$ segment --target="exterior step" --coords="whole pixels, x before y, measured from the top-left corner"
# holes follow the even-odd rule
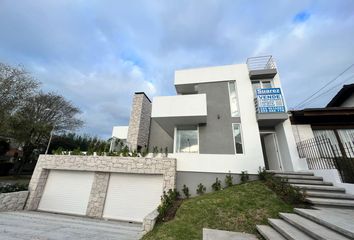
[[[319,198],[307,197],[306,200],[311,203],[315,205],[320,205],[336,207],[345,207],[354,208],[354,200],[340,199],[323,198]]]
[[[322,239],[331,240],[346,240],[350,239],[346,237],[329,229],[328,228],[296,214],[286,213],[280,213],[280,217],[286,221],[312,237],[315,239],[324,240]]]
[[[286,238],[281,235],[281,234],[271,227],[266,225],[257,225],[256,227],[258,231],[262,236],[264,239],[269,240],[286,240]]]
[[[298,184],[311,185],[317,185],[332,186],[333,184],[329,182],[320,181],[314,180],[310,180],[294,179],[287,179],[288,183]]]
[[[319,210],[307,209],[303,209],[295,208],[294,211],[298,214],[309,219],[329,228],[342,234],[350,238],[354,239],[354,210],[346,209],[341,210],[341,209],[320,208]]]
[[[318,192],[306,191],[306,196],[309,197],[329,198],[334,199],[349,199],[354,200],[354,195],[347,194],[343,193],[329,192]]]
[[[269,170],[266,171],[269,173],[279,174],[294,175],[299,175],[310,176],[314,176],[314,173],[312,172],[301,172],[285,171]]]
[[[286,239],[293,240],[311,240],[314,238],[312,238],[295,227],[283,220],[279,219],[268,219],[269,222],[271,226],[284,236]]]
[[[323,178],[318,176],[302,175],[292,175],[280,174],[276,174],[273,176],[278,177],[292,179],[298,179],[315,180],[322,181],[323,179]]]
[[[311,185],[295,184],[291,184],[291,185],[299,188],[303,190],[320,191],[341,192],[345,193],[345,189],[343,188],[336,187],[332,186],[327,186],[315,185]]]

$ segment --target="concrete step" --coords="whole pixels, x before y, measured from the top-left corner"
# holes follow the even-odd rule
[[[313,238],[306,234],[301,231],[287,222],[281,219],[268,219],[269,224],[282,235],[287,239],[290,240],[312,240]]]
[[[217,239],[230,240],[258,240],[258,239],[255,235],[246,233],[238,232],[234,232],[222,230],[213,229],[203,228],[203,240],[213,240]]]
[[[354,239],[354,210],[347,209],[339,210],[341,209],[321,208],[317,210],[311,209],[303,209],[295,208],[294,211],[298,214],[322,225],[327,227],[348,237]]]
[[[310,220],[301,216],[296,214],[286,213],[279,213],[280,217],[289,223],[305,233],[315,239],[322,240],[324,239],[329,240],[347,240],[350,239],[328,228]]]
[[[354,200],[354,195],[347,194],[345,193],[327,192],[320,192],[306,191],[306,196],[309,197],[327,198],[336,199],[350,199]]]
[[[336,187],[332,186],[312,185],[296,184],[291,184],[291,185],[299,188],[303,190],[319,191],[332,192],[340,192],[345,193],[345,189],[343,188]]]
[[[258,231],[262,236],[264,239],[269,240],[286,240],[286,238],[284,237],[278,232],[273,228],[269,226],[265,225],[257,225],[256,227]]]
[[[330,182],[327,182],[315,180],[310,180],[294,179],[287,179],[288,183],[298,184],[311,185],[318,185],[331,186],[334,185]]]
[[[313,172],[303,171],[296,172],[292,171],[285,171],[271,170],[267,170],[267,172],[275,174],[279,174],[294,175],[312,176],[314,176],[314,173]]]
[[[315,205],[319,205],[335,207],[343,207],[354,208],[354,200],[340,199],[321,198],[307,197],[306,196],[306,200],[311,203]]]
[[[292,175],[280,174],[276,174],[273,176],[278,177],[292,179],[300,179],[313,180],[317,180],[322,181],[323,179],[322,177],[306,175]]]

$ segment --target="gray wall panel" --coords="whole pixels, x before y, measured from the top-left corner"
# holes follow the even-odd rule
[[[228,82],[217,82],[213,83],[199,84],[198,87],[198,93],[206,93],[207,97],[207,124],[199,127],[199,152],[202,154],[235,154],[233,137],[232,128],[232,123],[236,123],[240,122],[240,118],[231,117],[230,105],[228,87]]]
[[[152,117],[150,127],[149,146],[149,151],[152,152],[153,147],[156,146],[160,149],[162,147],[164,151],[165,147],[168,147],[168,152],[171,153],[173,152],[173,138],[166,133],[158,124]]]

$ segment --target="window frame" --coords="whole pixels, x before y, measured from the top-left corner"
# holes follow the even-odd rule
[[[183,127],[183,126],[175,126],[174,129],[174,134],[173,153],[176,154],[199,154],[200,152],[200,146],[199,129],[199,125],[187,125],[190,126],[194,126],[192,127],[196,126],[197,135],[198,151],[199,152],[178,152],[177,150],[177,146],[178,136],[177,138],[178,127]],[[187,126],[184,126],[184,128],[185,127]]]
[[[264,89],[264,82],[269,82],[271,87],[269,88],[274,88],[274,85],[272,80],[253,80],[252,82],[251,80],[252,90],[254,95],[256,98],[257,92],[256,94],[256,89],[253,88],[253,85],[257,83],[258,83],[261,89]]]
[[[231,117],[236,117],[240,117],[240,107],[238,94],[237,89],[237,85],[236,80],[231,80],[233,81],[228,81],[228,89],[229,97],[230,109],[230,113]],[[230,83],[234,83],[234,88],[236,99],[236,107],[237,113],[233,116],[232,105],[234,104],[232,104],[230,87]]]
[[[244,155],[245,153],[245,148],[242,129],[241,123],[232,123],[232,132],[234,145],[234,149],[235,155]],[[241,137],[241,141],[242,153],[237,153],[236,146],[236,142],[234,129],[234,125],[238,125],[239,127],[239,129]]]

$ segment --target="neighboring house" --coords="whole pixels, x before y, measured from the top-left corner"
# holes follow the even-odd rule
[[[307,157],[309,168],[324,175],[332,175],[332,178],[326,179],[329,181],[339,182],[340,181],[354,183],[354,83],[343,87],[324,108],[311,108],[300,110],[290,111],[292,127],[299,151],[301,157]],[[333,169],[339,169],[340,178],[337,171],[333,171]]]
[[[247,64],[240,64],[175,71],[174,84],[178,95],[154,97],[152,103],[146,95],[140,92],[135,94],[128,130],[127,143],[130,148],[139,150],[147,146],[151,153],[154,148],[164,152],[166,148],[170,156],[177,159],[177,189],[180,190],[184,183],[194,191],[200,182],[209,187],[216,177],[223,181],[225,175],[229,172],[234,175],[239,175],[242,171],[246,171],[250,174],[257,174],[259,167],[276,170],[300,170],[305,167],[299,158],[294,138],[282,93],[279,75],[272,56],[248,58]]]
[[[112,134],[112,138],[110,146],[110,151],[117,151],[121,148],[122,144],[125,145],[126,143],[127,138],[128,134],[128,126],[114,126],[113,129]],[[119,138],[119,142],[117,141]]]

